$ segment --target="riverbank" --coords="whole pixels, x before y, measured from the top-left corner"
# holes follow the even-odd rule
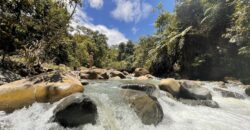
[[[68,120],[73,123],[75,127],[91,129],[96,128],[111,129],[115,130],[120,129],[130,129],[119,123],[121,121],[113,111],[123,112],[120,107],[126,108],[126,112],[130,113],[130,116],[119,115],[121,119],[126,121],[131,118],[135,118],[139,122],[134,127],[140,129],[138,127],[150,129],[161,129],[163,125],[172,128],[184,128],[184,126],[188,128],[202,129],[201,124],[209,125],[209,121],[202,122],[198,121],[201,117],[206,118],[205,113],[211,111],[218,114],[212,115],[217,117],[220,112],[225,117],[229,116],[227,112],[237,114],[237,117],[247,121],[249,119],[243,115],[250,115],[250,111],[249,104],[250,104],[249,91],[250,87],[238,81],[229,80],[225,82],[219,81],[210,82],[205,81],[180,80],[169,78],[163,79],[157,78],[149,74],[148,70],[141,68],[137,68],[133,73],[123,72],[114,69],[88,68],[81,67],[77,70],[69,71],[65,69],[57,70],[51,70],[35,76],[22,77],[10,71],[0,71],[2,80],[4,85],[0,86],[0,109],[9,113],[2,112],[0,119],[1,129],[20,129],[22,126],[17,125],[13,122],[5,122],[15,117],[20,120],[23,117],[18,117],[17,113],[30,113],[31,118],[36,109],[48,114],[47,116],[36,114],[37,118],[32,121],[44,120],[37,129],[49,129],[53,128],[60,129],[65,129],[61,126],[68,127],[72,125],[63,123],[59,119],[55,118],[57,111],[68,111],[69,107],[76,101],[80,106],[73,109],[78,113],[75,119],[86,119],[83,121],[72,120],[74,118],[65,113],[60,116],[64,120]],[[178,109],[192,117],[192,113],[197,116],[189,120],[197,124],[193,125],[187,122],[182,124],[181,122],[177,123],[180,118],[189,118],[176,112],[174,109]],[[74,93],[79,93],[88,96],[79,101],[75,99]],[[210,128],[224,128],[221,124],[220,120],[216,120],[218,124],[214,127],[208,126]],[[62,108],[60,107],[69,97],[67,96],[74,96],[65,104],[69,104]],[[91,101],[92,107],[85,105],[81,106],[81,103],[86,104],[86,101]],[[95,112],[91,114],[93,118],[86,118],[86,114],[90,114],[90,111]],[[248,127],[247,124],[240,126],[236,125],[235,128]],[[105,120],[109,120],[108,126],[105,126]],[[198,115],[192,112],[197,111],[201,111]],[[232,123],[238,122],[234,119],[230,119],[235,122],[226,121]],[[126,125],[131,125],[129,120]],[[115,122],[119,124],[110,125]],[[31,126],[25,126],[27,129]],[[53,123],[52,119],[57,122]],[[112,105],[114,108],[110,108]]]
[[[180,98],[173,97],[173,95],[158,89],[158,85],[161,84],[161,80],[157,79],[153,79],[141,81],[128,79],[112,79],[108,80],[87,80],[89,84],[84,86],[85,89],[83,93],[85,95],[93,101],[97,109],[97,117],[94,124],[90,123],[73,128],[65,128],[55,122],[50,122],[51,117],[55,114],[54,111],[66,98],[58,102],[52,103],[35,103],[28,107],[20,109],[8,114],[1,112],[0,117],[0,128],[4,130],[7,129],[34,129],[38,130],[45,129],[57,129],[61,130],[68,129],[75,129],[98,130],[102,129],[113,130],[135,130],[133,129],[143,130],[147,129],[152,130],[163,130],[167,128],[171,130],[182,129],[194,129],[198,130],[207,129],[227,129],[231,130],[240,129],[246,129],[250,127],[248,122],[250,121],[250,99],[244,92],[245,85],[241,85],[237,83],[208,82],[196,81],[185,81],[193,84],[200,85],[200,87],[205,88],[210,92],[213,101],[217,103],[219,107],[215,108],[209,107],[205,105],[189,104],[180,101]],[[133,89],[137,89],[136,96],[134,97],[141,97],[139,93],[143,92],[156,98],[162,109],[162,118],[156,118],[162,120],[156,125],[153,124],[149,125],[145,125],[135,109],[141,107],[136,107],[127,102],[128,100],[124,100],[124,96],[120,93],[126,93],[133,97],[134,93],[124,88]],[[240,94],[244,98],[231,97],[226,96],[220,91],[216,91],[216,89],[221,89]],[[145,97],[145,100],[129,100],[137,104],[143,103],[145,105],[144,101],[151,101]],[[150,89],[144,89],[138,90],[139,87],[145,87]],[[180,83],[184,80],[174,80]],[[149,85],[157,87],[152,89],[151,89]],[[194,101],[201,101],[199,100],[190,99]],[[146,91],[144,90],[154,90],[152,91]],[[228,127],[229,123],[231,127]]]

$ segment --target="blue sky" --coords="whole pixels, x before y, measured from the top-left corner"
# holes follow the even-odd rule
[[[83,7],[79,7],[77,11],[75,16],[76,22],[73,24],[81,25],[85,26],[91,29],[99,31],[102,33],[106,34],[109,39],[108,41],[109,45],[113,45],[123,41],[130,40],[137,41],[141,36],[150,35],[155,32],[154,26],[154,22],[159,14],[151,10],[156,7],[160,2],[164,5],[164,9],[171,12],[174,10],[174,6],[175,0],[84,0]]]

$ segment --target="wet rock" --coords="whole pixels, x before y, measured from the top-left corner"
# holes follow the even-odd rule
[[[155,85],[151,84],[124,84],[120,86],[121,88],[126,89],[136,90],[144,92],[150,95],[157,89]]]
[[[80,80],[81,84],[84,85],[88,85],[90,83],[86,80],[82,80],[84,79]]]
[[[186,99],[203,100],[211,100],[212,98],[212,96],[209,90],[200,86],[200,85],[194,82],[190,81],[186,81],[182,83],[180,89],[179,97],[182,98]]]
[[[75,127],[86,124],[90,123],[92,124],[96,124],[96,120],[98,115],[97,112],[97,108],[94,102],[88,97],[80,93],[76,93],[67,97],[60,102],[53,111],[54,115],[51,120],[60,124],[61,126],[66,127]]]
[[[143,68],[136,68],[134,72],[134,76],[136,77],[143,76],[149,74],[149,71]]]
[[[220,81],[221,82],[217,82],[218,87],[223,88],[227,88],[226,84],[224,82]]]
[[[59,100],[67,96],[77,92],[81,92],[85,91],[79,80],[67,73],[66,72],[54,71],[55,72],[46,73],[29,78],[2,85],[0,88],[0,111],[2,110],[8,112],[21,108],[25,106],[28,106],[35,102],[54,102]]]
[[[117,77],[117,76],[121,78],[122,79],[126,78],[126,77],[123,73],[119,71],[114,70],[110,72],[110,75],[113,79],[113,77]]]
[[[218,103],[212,100],[196,100],[184,99],[180,99],[178,100],[184,104],[190,105],[193,106],[201,106],[199,105],[204,106],[205,106],[213,108],[219,108],[219,107]]]
[[[173,97],[173,95],[168,92],[166,92],[166,96],[172,99],[177,99]]]
[[[245,89],[245,93],[249,96],[250,96],[250,87],[249,87]]]
[[[140,118],[143,124],[148,125],[156,125],[162,121],[164,114],[161,106],[156,98],[147,94],[146,93],[134,90],[126,89],[127,90],[122,90],[121,93],[126,102],[130,105],[131,109],[132,107],[139,118]]]
[[[167,79],[163,79],[160,81],[159,88],[164,91],[166,91],[170,93],[174,96],[177,97],[179,96],[180,88],[180,84],[175,79],[169,78]]]
[[[245,99],[243,95],[239,94],[240,93],[233,92],[226,90],[218,88],[214,88],[215,91],[219,91],[222,95],[224,97],[230,97],[240,99]]]
[[[178,81],[182,87],[183,86],[189,88],[196,88],[201,87],[203,83],[201,81],[187,80],[178,80]]]

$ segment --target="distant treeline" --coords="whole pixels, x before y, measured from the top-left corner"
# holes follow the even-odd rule
[[[161,3],[155,8],[155,12],[160,14],[155,23],[156,33],[151,36],[142,37],[138,42],[134,43],[130,41],[126,43],[121,43],[117,46],[108,47],[107,42],[107,37],[103,34],[84,27],[77,27],[82,33],[69,34],[70,24],[73,14],[68,12],[67,7],[71,6],[73,9],[80,4],[80,0],[72,0],[68,3],[51,0],[0,0],[0,47],[3,63],[6,58],[14,55],[22,57],[27,64],[36,64],[48,62],[56,64],[65,64],[72,67],[87,66],[89,55],[93,54],[94,60],[94,65],[98,67],[104,67],[128,70],[138,67],[148,68],[153,75],[161,77],[172,76],[182,78],[210,80],[221,80],[225,77],[235,77],[245,81],[250,81],[250,4],[249,0],[176,0],[176,4],[175,11],[170,13],[164,10]]]

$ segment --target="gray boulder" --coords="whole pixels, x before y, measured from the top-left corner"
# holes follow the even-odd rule
[[[148,125],[156,125],[162,121],[163,117],[163,111],[161,106],[156,98],[145,93],[140,91],[133,90],[127,89],[123,89],[121,92],[121,94],[126,102],[127,102],[141,120],[143,124]]]
[[[230,97],[240,99],[244,99],[246,98],[242,95],[238,93],[229,91],[227,90],[222,89],[218,88],[214,88],[215,91],[219,91],[222,95],[224,97]]]
[[[250,87],[249,87],[245,89],[245,93],[249,96],[250,96]]]
[[[193,82],[190,82],[186,81],[181,84],[179,97],[182,98],[187,99],[202,100],[211,100],[212,98],[212,96],[209,90],[200,86],[197,84]]]
[[[89,98],[80,93],[76,93],[67,97],[60,102],[54,110],[54,115],[51,119],[51,121],[59,123],[61,126],[66,127],[75,127],[90,123],[95,125],[98,114],[97,116],[97,108],[94,102]]]

